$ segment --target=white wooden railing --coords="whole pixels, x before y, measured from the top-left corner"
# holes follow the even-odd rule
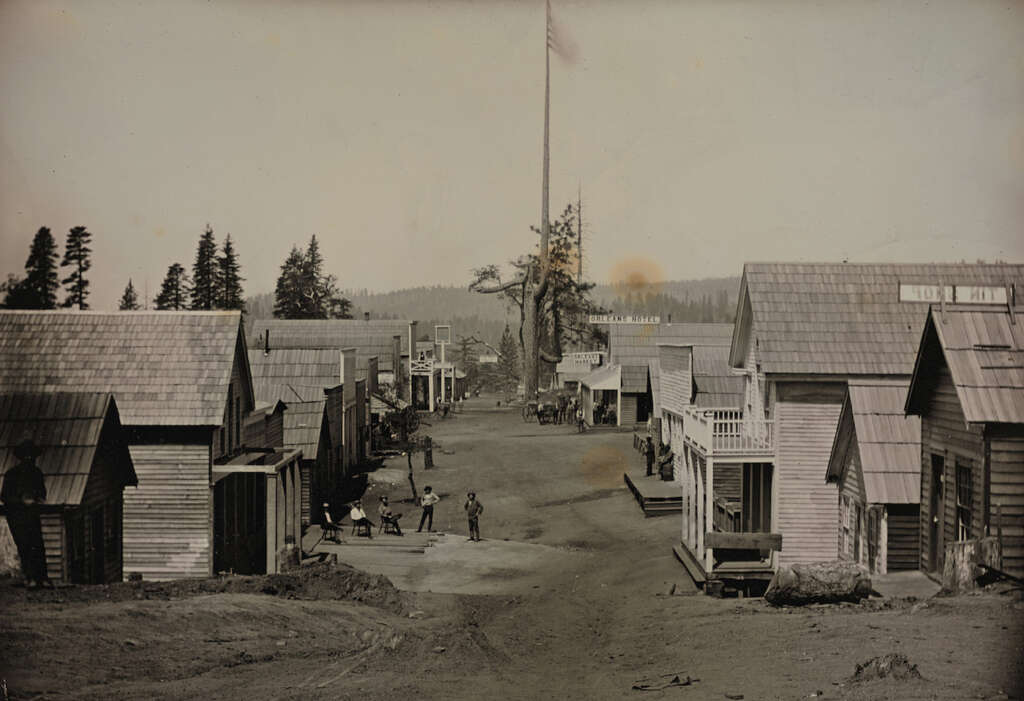
[[[434,361],[430,359],[422,360],[415,359],[411,361],[411,370],[413,374],[432,374],[434,366]]]
[[[733,408],[716,408],[704,409],[691,407],[684,410],[684,432],[686,440],[703,453],[719,455],[768,454],[774,451],[773,420],[744,418],[742,410]]]

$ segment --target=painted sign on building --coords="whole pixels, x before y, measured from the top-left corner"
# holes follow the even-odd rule
[[[602,361],[602,352],[598,351],[592,351],[590,352],[573,352],[563,354],[563,360],[579,364],[599,365]]]
[[[604,314],[593,314],[589,316],[589,323],[594,324],[660,324],[660,316],[656,315],[626,315]]]
[[[943,301],[965,304],[1007,304],[1007,287],[996,286],[948,285],[943,286],[934,285],[899,284],[899,301],[904,302],[920,302],[937,303]]]

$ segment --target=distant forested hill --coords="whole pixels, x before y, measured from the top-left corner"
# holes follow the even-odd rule
[[[344,295],[352,301],[354,318],[362,318],[366,311],[373,318],[404,318],[418,320],[421,333],[433,335],[433,325],[441,323],[452,324],[454,337],[474,335],[495,345],[499,342],[506,321],[515,328],[518,321],[518,310],[512,310],[495,296],[469,292],[465,287],[434,286],[375,293],[364,290],[345,290]],[[592,294],[594,299],[612,313],[660,314],[665,322],[670,314],[673,321],[711,321],[732,322],[740,283],[737,277],[665,282],[648,289],[634,291],[622,290],[610,285],[597,285]],[[273,295],[269,293],[248,298],[247,305],[249,319],[271,318],[273,314]]]

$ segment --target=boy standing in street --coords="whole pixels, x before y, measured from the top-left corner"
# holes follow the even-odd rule
[[[426,521],[427,527],[429,532],[433,531],[432,525],[434,506],[439,501],[439,497],[433,493],[431,486],[425,486],[423,494],[420,499],[420,503],[422,507],[422,513],[421,518],[417,532],[421,532]]]
[[[480,541],[479,520],[479,516],[483,511],[482,503],[477,500],[474,492],[467,493],[467,500],[464,506],[467,514],[469,530],[469,540],[474,541]]]

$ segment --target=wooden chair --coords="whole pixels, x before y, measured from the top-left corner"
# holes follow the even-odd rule
[[[391,534],[400,535],[400,528],[398,525],[398,519],[400,515],[389,518],[382,516],[378,529],[378,533],[382,532],[386,534]]]

